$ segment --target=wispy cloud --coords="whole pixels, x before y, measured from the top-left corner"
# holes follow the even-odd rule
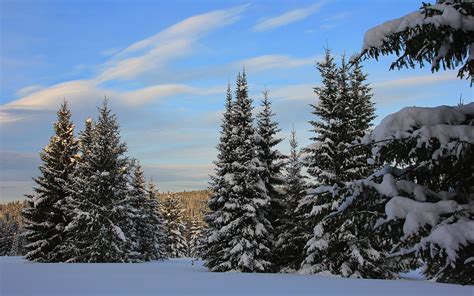
[[[392,88],[403,87],[424,85],[437,83],[445,81],[457,80],[456,73],[453,71],[449,71],[451,72],[437,73],[420,76],[411,76],[398,79],[376,82],[372,84],[372,88]]]
[[[150,37],[135,43],[110,57],[109,61],[99,67],[100,71],[96,76],[81,80],[67,81],[43,88],[35,85],[20,89],[17,94],[20,98],[0,106],[0,123],[11,123],[21,119],[11,110],[40,110],[56,108],[59,101],[65,98],[72,104],[89,102],[105,95],[111,96],[128,105],[138,105],[156,100],[167,96],[181,93],[203,95],[214,93],[216,89],[201,90],[185,85],[155,85],[130,91],[120,92],[104,88],[104,83],[117,80],[130,80],[152,71],[157,71],[174,59],[193,54],[199,40],[207,34],[237,21],[248,5],[242,5],[233,8],[218,10],[191,17],[169,27]]]
[[[307,101],[316,100],[316,96],[314,92],[314,88],[317,84],[308,83],[306,84],[300,84],[284,86],[279,88],[275,88],[274,90],[270,90],[270,96],[277,99],[282,100],[300,100]]]
[[[243,66],[251,72],[258,72],[272,69],[285,68],[292,68],[310,65],[314,64],[321,56],[312,56],[305,58],[296,58],[286,55],[278,55],[264,55],[251,58],[240,61],[233,64],[233,67],[241,68]]]
[[[285,13],[278,16],[266,19],[256,24],[253,28],[254,31],[259,32],[270,30],[279,27],[295,22],[302,20],[314,14],[320,10],[322,6],[327,2],[325,1],[320,1],[310,6],[302,8],[291,10]]]

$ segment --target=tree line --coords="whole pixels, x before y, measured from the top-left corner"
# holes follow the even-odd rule
[[[139,262],[195,255],[202,225],[199,219],[186,219],[182,197],[175,193],[159,194],[153,182],[146,182],[139,162],[125,155],[127,148],[125,143],[121,141],[116,116],[112,114],[106,99],[99,109],[98,120],[86,119],[84,130],[80,132],[77,139],[74,134],[74,125],[71,121],[71,114],[66,101],[61,104],[54,127],[55,133],[41,153],[40,177],[35,179],[36,186],[33,194],[27,196],[27,205],[22,212],[25,223],[22,238],[26,240],[24,244],[27,259],[35,262]],[[189,224],[186,230],[186,220]]]

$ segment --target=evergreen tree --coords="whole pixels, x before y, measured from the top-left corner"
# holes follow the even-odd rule
[[[64,260],[58,247],[63,243],[64,237],[64,229],[68,222],[68,217],[66,212],[64,211],[73,181],[72,179],[75,167],[75,159],[77,151],[77,143],[74,137],[74,126],[70,119],[71,113],[65,100],[61,105],[57,113],[58,121],[54,123],[55,134],[51,138],[49,143],[43,150],[40,155],[43,164],[40,166],[41,176],[35,179],[37,185],[34,189],[35,193],[31,195],[27,195],[28,206],[23,212],[26,222],[25,227],[27,231],[25,235],[28,243],[26,247],[28,251],[26,258],[31,261],[40,262],[60,262]]]
[[[470,230],[474,225],[472,212],[470,206],[474,189],[474,164],[473,141],[474,103],[454,107],[442,106],[431,108],[409,107],[388,116],[374,129],[369,138],[372,148],[373,158],[384,167],[368,178],[356,182],[357,185],[345,202],[350,204],[371,198],[379,202],[379,207],[371,207],[370,212],[379,214],[367,221],[373,225],[371,232],[377,231],[380,235],[380,240],[390,241],[390,258],[400,257],[395,268],[413,269],[419,262],[423,262],[422,272],[430,279],[449,283],[472,284],[473,262],[469,260],[473,244],[470,238]],[[362,237],[373,240],[374,236],[366,232]]]
[[[166,234],[166,223],[160,210],[160,206],[156,189],[154,184],[150,181],[146,189],[146,198],[143,206],[144,214],[143,219],[147,222],[146,227],[138,231],[141,243],[140,246],[140,253],[144,254],[144,260],[148,261],[153,260],[161,260],[167,258],[167,253],[168,243]]]
[[[18,223],[13,219],[8,212],[5,216],[0,219],[0,256],[5,256],[9,255],[13,245],[14,245],[15,239],[20,227]]]
[[[355,57],[358,59],[363,56],[377,58],[382,55],[396,54],[398,58],[392,63],[390,69],[413,68],[418,64],[421,68],[426,63],[430,64],[432,72],[437,71],[442,67],[446,69],[455,69],[458,65],[462,65],[458,73],[459,78],[466,77],[471,80],[471,86],[474,80],[474,61],[472,53],[472,45],[474,41],[474,28],[469,25],[474,15],[474,6],[471,1],[459,0],[437,0],[436,4],[424,3],[418,12],[414,12],[400,18],[382,24],[367,31],[364,37],[364,43],[361,54]]]
[[[123,155],[127,150],[125,143],[121,142],[116,118],[107,105],[107,100],[104,100],[104,104],[99,110],[99,118],[94,127],[92,120],[87,120],[85,131],[81,134],[80,145],[81,156],[76,169],[73,188],[75,193],[72,197],[71,205],[74,210],[72,221],[66,227],[68,238],[63,250],[70,262],[129,262],[133,240],[133,227],[132,223],[133,209],[129,198],[130,194],[129,183],[131,161]]]
[[[307,228],[305,219],[302,214],[298,211],[298,206],[300,201],[306,194],[307,186],[305,182],[305,177],[302,173],[303,165],[298,150],[295,130],[293,128],[290,140],[290,155],[287,162],[285,179],[284,180],[285,192],[282,205],[284,210],[279,228],[277,230],[278,236],[276,237],[275,248],[276,256],[280,258],[281,262],[279,266],[281,270],[286,271],[297,270],[305,257],[304,248],[305,244],[309,238],[309,231]]]
[[[184,207],[182,202],[181,197],[175,194],[168,194],[161,202],[161,210],[163,214],[164,218],[166,222],[166,226],[168,241],[168,257],[172,258],[176,258],[185,257],[187,253],[187,242],[184,235],[185,230],[185,226]]]
[[[26,253],[25,244],[26,246],[25,232],[23,227],[19,226],[17,230],[14,234],[13,236],[12,245],[9,254],[9,256],[24,256]]]
[[[263,99],[261,105],[262,109],[257,115],[257,131],[256,140],[258,147],[258,159],[262,165],[262,169],[260,175],[265,185],[267,193],[270,198],[270,206],[267,217],[271,224],[276,231],[282,223],[280,219],[283,215],[284,210],[282,190],[283,179],[281,170],[284,164],[284,156],[275,148],[283,139],[277,138],[277,134],[280,130],[277,122],[273,120],[274,114],[271,108],[271,102],[268,97],[268,90],[263,91]],[[282,258],[275,255],[271,262],[278,266]],[[272,234],[276,237],[278,233]],[[273,254],[277,253],[273,249]]]
[[[218,207],[216,211],[212,209],[209,217],[210,227],[207,243],[215,253],[211,254],[208,249],[205,258],[207,267],[212,271],[228,271],[232,270],[246,272],[265,272],[271,269],[270,254],[271,235],[272,230],[271,225],[266,216],[270,206],[270,200],[260,173],[263,169],[262,165],[258,159],[258,147],[255,141],[255,130],[253,126],[252,107],[252,101],[248,96],[247,81],[245,72],[237,77],[236,101],[233,105],[231,114],[232,132],[228,145],[234,149],[230,156],[236,158],[228,166],[227,174],[217,177],[224,186],[215,188],[218,192],[223,193],[222,206]]]
[[[190,258],[198,258],[202,255],[200,253],[202,240],[203,238],[203,231],[204,225],[202,220],[195,216],[193,216],[190,222],[189,235],[188,245],[189,251],[188,253]]]
[[[326,271],[344,276],[365,276],[361,270],[363,262],[368,262],[364,265],[373,271],[372,264],[381,256],[372,256],[375,252],[372,246],[365,244],[358,245],[358,226],[366,224],[361,215],[354,213],[354,209],[348,209],[344,212],[338,211],[346,194],[348,182],[365,177],[371,173],[371,168],[367,163],[367,148],[356,144],[358,139],[366,133],[374,116],[374,109],[371,100],[370,88],[365,82],[366,77],[358,63],[351,72],[343,56],[341,66],[337,68],[327,50],[325,61],[317,65],[321,73],[323,82],[321,87],[315,89],[320,101],[313,114],[317,115],[322,121],[312,121],[317,136],[311,139],[316,142],[309,150],[309,172],[319,181],[319,186],[311,190],[309,195],[302,200],[300,207],[305,212],[312,222],[313,227],[313,234],[306,244],[306,258],[303,265],[305,272],[313,272]],[[366,205],[360,203],[357,210],[364,211]]]
[[[231,89],[229,83],[227,90],[225,109],[222,120],[220,140],[217,146],[217,160],[214,162],[215,166],[215,171],[213,176],[211,176],[210,187],[211,195],[208,202],[209,212],[205,217],[205,222],[208,224],[205,230],[202,248],[202,256],[206,261],[206,266],[217,271],[217,267],[225,263],[225,257],[223,253],[225,251],[221,242],[218,238],[220,229],[229,221],[224,218],[229,216],[224,210],[224,206],[230,195],[231,189],[233,185],[226,176],[231,173],[232,165],[236,159],[235,145],[231,141],[234,123],[233,120],[233,101]]]

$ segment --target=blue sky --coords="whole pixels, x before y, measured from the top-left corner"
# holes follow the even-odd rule
[[[97,116],[96,108],[107,94],[120,122],[123,139],[128,143],[129,154],[142,162],[147,176],[155,181],[161,190],[188,190],[205,188],[212,170],[227,82],[233,84],[238,71],[245,67],[249,79],[250,91],[257,107],[263,88],[268,88],[282,130],[281,137],[287,137],[294,123],[301,146],[308,144],[308,121],[311,117],[309,104],[317,102],[311,88],[319,84],[319,76],[314,66],[327,45],[337,54],[359,52],[366,29],[416,10],[422,4],[415,1],[378,1],[374,0],[332,1],[150,1],[94,1],[90,0],[54,1],[0,1],[0,154],[0,191],[2,201],[22,199],[23,194],[30,192],[33,184],[31,178],[38,175],[39,151],[48,143],[56,110],[63,97],[70,102],[77,131],[82,130],[84,119]],[[388,71],[392,56],[378,60],[365,60],[364,65],[372,84],[378,117],[375,122],[405,106],[429,106],[457,103],[461,94],[468,101],[473,99],[469,82],[457,80],[455,70],[433,74],[427,69]],[[289,149],[285,140],[280,148],[284,153]]]

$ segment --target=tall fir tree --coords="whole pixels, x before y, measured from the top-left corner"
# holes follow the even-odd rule
[[[322,79],[322,86],[314,89],[320,100],[318,105],[314,106],[314,114],[318,116],[320,120],[311,122],[317,135],[311,139],[315,142],[308,151],[309,173],[315,177],[318,183],[302,201],[300,207],[310,219],[311,223],[314,227],[312,236],[306,244],[306,258],[303,264],[303,270],[310,273],[324,271],[345,276],[360,276],[357,263],[363,261],[357,259],[364,257],[359,254],[364,252],[369,262],[373,253],[373,247],[365,245],[357,246],[357,228],[364,221],[354,222],[360,215],[353,215],[348,208],[342,215],[338,210],[345,196],[347,183],[365,177],[370,173],[370,168],[367,163],[367,150],[362,147],[356,145],[356,141],[367,132],[374,115],[373,105],[370,100],[371,96],[369,87],[365,82],[366,76],[358,65],[351,71],[343,55],[341,66],[337,67],[327,49],[325,61],[318,64]],[[364,204],[359,204],[358,211],[364,211]],[[354,262],[349,269],[347,261]]]
[[[121,142],[116,116],[112,114],[106,99],[99,111],[99,117],[95,126],[91,120],[87,120],[85,130],[81,136],[80,143],[81,157],[78,163],[74,181],[74,193],[71,203],[74,209],[72,221],[66,227],[68,238],[63,250],[67,255],[69,262],[129,262],[133,259],[130,255],[133,241],[133,229],[132,220],[134,211],[129,198],[131,186],[129,184],[131,164],[130,160],[124,155],[127,150],[125,143]]]
[[[27,195],[28,207],[24,209],[23,214],[26,221],[26,239],[28,243],[26,247],[28,251],[26,258],[31,261],[38,262],[60,262],[64,260],[58,248],[63,243],[65,226],[68,224],[68,216],[64,209],[65,209],[67,201],[73,181],[73,175],[75,168],[75,159],[77,152],[77,142],[74,137],[74,126],[71,120],[71,113],[65,100],[61,105],[57,113],[58,119],[54,124],[55,133],[51,138],[49,143],[43,150],[40,155],[41,159],[43,163],[40,167],[41,176],[34,180],[37,185],[34,189],[34,194]]]
[[[236,101],[232,108],[232,134],[228,144],[235,150],[231,155],[236,158],[229,166],[227,173],[221,177],[225,186],[216,188],[226,193],[223,202],[223,206],[216,211],[211,212],[210,219],[217,222],[218,228],[212,226],[208,239],[214,250],[214,254],[207,253],[205,257],[207,267],[212,271],[222,271],[263,272],[271,270],[270,253],[272,227],[266,216],[270,206],[270,200],[260,173],[263,169],[262,165],[258,158],[258,147],[255,140],[255,130],[253,126],[252,101],[248,96],[248,87],[245,71],[237,78]]]
[[[138,231],[140,240],[140,251],[144,256],[144,261],[159,260],[166,259],[167,257],[168,240],[166,230],[166,222],[161,211],[156,187],[151,180],[146,187],[146,198],[142,207],[143,209],[143,214],[142,218],[146,223],[144,228]]]
[[[133,248],[132,257],[137,261],[149,261],[162,259],[166,258],[166,235],[164,225],[164,219],[159,211],[156,190],[152,182],[147,186],[145,181],[140,163],[136,160],[134,167],[133,177],[131,183],[132,188],[129,196],[134,227],[133,236]]]
[[[309,238],[310,231],[307,228],[305,218],[298,209],[299,203],[306,194],[307,186],[305,181],[306,177],[302,173],[303,166],[298,149],[296,136],[296,132],[293,128],[290,140],[290,154],[287,161],[286,168],[286,172],[284,182],[285,192],[283,200],[283,212],[281,218],[281,222],[276,232],[278,234],[275,240],[275,253],[280,259],[279,269],[284,272],[298,270],[305,256],[304,249],[305,244]]]
[[[178,258],[185,257],[187,253],[187,242],[185,238],[185,218],[184,214],[185,210],[182,202],[181,197],[175,194],[168,194],[160,203],[162,213],[166,222],[166,226],[168,241],[168,257],[173,258]]]
[[[236,159],[236,153],[235,148],[231,140],[233,133],[233,106],[234,104],[230,84],[228,84],[225,105],[225,109],[222,120],[221,127],[221,133],[217,149],[217,160],[214,162],[215,166],[214,175],[211,176],[210,186],[211,195],[208,202],[209,211],[205,217],[205,221],[207,225],[204,231],[204,237],[201,251],[203,259],[206,259],[206,266],[213,270],[221,270],[220,266],[226,262],[223,245],[218,238],[220,229],[228,222],[226,218],[229,215],[224,212],[224,206],[230,195],[232,185],[226,177],[231,172],[232,164]]]
[[[270,101],[267,89],[263,93],[263,99],[261,103],[261,110],[257,115],[257,127],[256,142],[258,146],[258,158],[261,164],[262,168],[260,175],[265,185],[267,193],[270,198],[270,205],[267,217],[271,224],[274,231],[278,230],[282,222],[281,220],[284,210],[282,188],[283,183],[282,168],[284,165],[285,156],[276,149],[276,146],[283,140],[276,135],[281,131],[278,127],[278,123],[274,119],[275,114],[272,110]],[[273,256],[272,261],[276,267],[281,266],[281,256]],[[271,253],[276,254],[273,245]],[[272,234],[275,237],[279,235],[276,232]]]

